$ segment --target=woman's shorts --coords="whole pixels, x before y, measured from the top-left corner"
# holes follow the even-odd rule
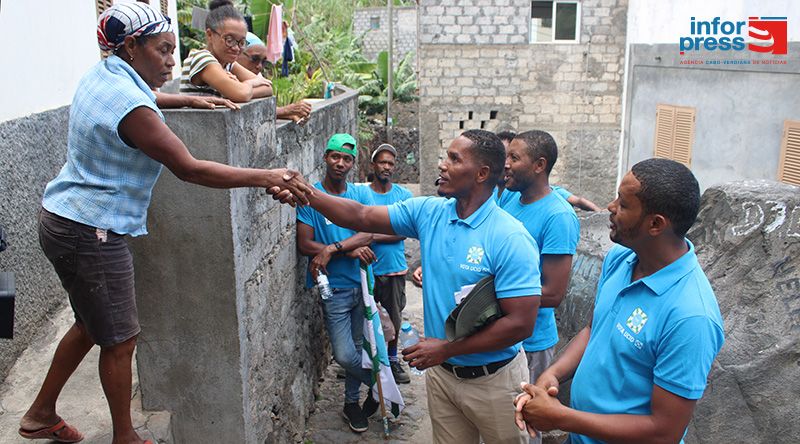
[[[95,343],[101,346],[110,346],[122,343],[140,333],[134,287],[134,275],[132,257],[124,237],[110,231],[100,230],[51,213],[42,207],[39,217],[39,239],[42,250],[53,266],[69,296],[69,300],[75,315],[76,323],[81,324]]]

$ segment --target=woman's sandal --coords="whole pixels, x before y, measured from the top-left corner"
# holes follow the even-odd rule
[[[82,441],[85,437],[74,427],[67,424],[64,420],[59,418],[59,420],[55,425],[33,431],[30,431],[20,428],[18,432],[23,438],[32,439],[47,439],[63,443],[76,443]]]

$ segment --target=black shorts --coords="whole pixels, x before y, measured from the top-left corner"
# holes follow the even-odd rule
[[[101,346],[110,346],[122,343],[139,334],[140,330],[134,290],[134,275],[132,257],[124,237],[107,230],[104,240],[95,228],[53,214],[42,207],[39,217],[39,239],[41,248],[53,266],[69,296],[69,300],[77,323],[81,324],[95,343]]]
[[[405,284],[405,276],[401,275],[395,276],[376,276],[373,291],[375,300],[379,303],[386,309],[393,324],[396,332],[399,332],[401,326],[402,320],[401,314],[406,305]]]

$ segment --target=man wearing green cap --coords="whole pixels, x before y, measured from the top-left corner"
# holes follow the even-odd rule
[[[451,143],[439,167],[438,193],[443,197],[417,197],[385,206],[368,206],[316,192],[309,200],[311,206],[339,224],[356,229],[419,239],[424,275],[423,290],[425,337],[417,344],[403,350],[404,358],[413,367],[426,370],[426,382],[433,443],[478,443],[481,438],[488,444],[527,443],[527,435],[513,428],[514,412],[512,402],[520,390],[519,382],[529,379],[521,344],[533,331],[541,292],[538,258],[535,242],[520,222],[498,207],[492,197],[494,187],[503,171],[505,151],[501,141],[492,133],[482,130],[467,130]],[[456,306],[456,299],[471,285],[490,275],[494,277],[494,293],[503,315],[473,334],[452,342],[446,340],[446,318]]]
[[[302,207],[297,210],[297,243],[301,254],[311,257],[307,277],[307,286],[311,287],[319,273],[327,273],[333,296],[322,302],[326,326],[336,362],[346,370],[345,385],[345,403],[343,412],[351,429],[359,433],[367,430],[367,417],[374,411],[371,403],[365,403],[366,413],[359,405],[361,382],[370,387],[371,379],[370,371],[361,368],[361,338],[364,306],[361,291],[359,260],[367,264],[375,261],[375,255],[369,246],[374,239],[371,233],[361,233],[334,225],[320,213],[310,207]],[[323,159],[326,165],[326,173],[323,180],[315,184],[316,188],[324,193],[356,201],[366,205],[372,205],[372,198],[367,187],[357,186],[345,180],[353,166],[357,154],[355,138],[348,134],[335,134],[329,139]]]

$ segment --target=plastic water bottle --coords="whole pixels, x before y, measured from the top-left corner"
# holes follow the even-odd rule
[[[420,337],[415,328],[408,322],[403,322],[401,326],[401,330],[398,336],[398,341],[402,349],[408,348],[420,342]],[[409,369],[411,373],[418,376],[423,374],[425,370],[420,370],[409,365]]]
[[[332,290],[329,283],[327,276],[323,273],[319,271],[316,281],[320,296],[322,300],[329,300],[332,296]]]

